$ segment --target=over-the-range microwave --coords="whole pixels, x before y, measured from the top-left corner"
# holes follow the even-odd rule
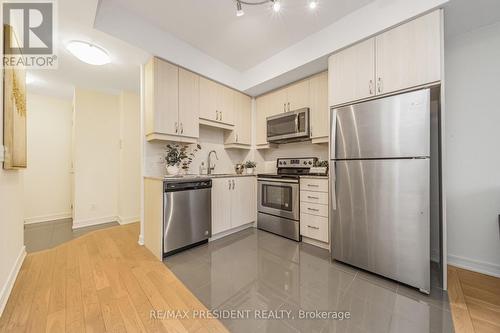
[[[303,108],[297,110],[278,114],[267,118],[267,141],[271,143],[282,143],[307,140],[310,139],[309,116],[309,108]]]

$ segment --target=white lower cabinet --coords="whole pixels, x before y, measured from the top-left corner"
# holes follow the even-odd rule
[[[303,237],[323,243],[322,247],[327,247],[329,240],[329,227],[328,216],[329,212],[328,199],[328,179],[324,178],[301,178],[300,183],[301,192],[300,193],[300,232]]]
[[[212,179],[212,236],[228,230],[233,229],[252,222],[256,221],[256,177],[235,177],[233,178],[218,178]]]

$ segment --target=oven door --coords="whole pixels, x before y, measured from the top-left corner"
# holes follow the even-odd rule
[[[288,139],[308,138],[310,136],[309,125],[309,109],[307,108],[284,113],[273,116],[267,118],[267,138],[269,142],[281,142]]]
[[[273,215],[294,220],[299,220],[300,216],[299,211],[299,185],[297,181],[289,180],[275,180],[259,179],[258,184],[258,210],[259,212]]]

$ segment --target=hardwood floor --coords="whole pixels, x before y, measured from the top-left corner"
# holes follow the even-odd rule
[[[226,328],[216,319],[207,319],[193,318],[193,311],[202,311],[206,310],[202,303],[159,261],[145,248],[137,244],[140,224],[136,223],[96,231],[49,250],[29,254],[23,264],[3,314],[0,320],[0,332],[158,332],[227,332]],[[188,310],[188,318],[165,319],[168,310],[174,310],[181,314]]]
[[[495,333],[500,332],[500,279],[482,274],[466,270],[451,266],[448,266],[448,292],[452,314],[456,332]]]

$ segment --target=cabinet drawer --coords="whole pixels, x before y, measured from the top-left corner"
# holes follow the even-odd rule
[[[319,179],[307,178],[301,178],[300,181],[300,186],[301,190],[309,191],[322,192],[328,192],[328,179],[322,179],[324,178]]]
[[[300,194],[300,201],[302,202],[306,202],[319,204],[328,205],[328,193],[326,192],[319,192],[305,191],[301,191]]]
[[[303,213],[307,214],[320,216],[324,217],[328,217],[328,205],[317,204],[304,202],[300,202],[300,212]]]
[[[300,228],[301,235],[310,238],[321,241],[327,243],[329,238],[328,235],[328,218],[301,213]]]

